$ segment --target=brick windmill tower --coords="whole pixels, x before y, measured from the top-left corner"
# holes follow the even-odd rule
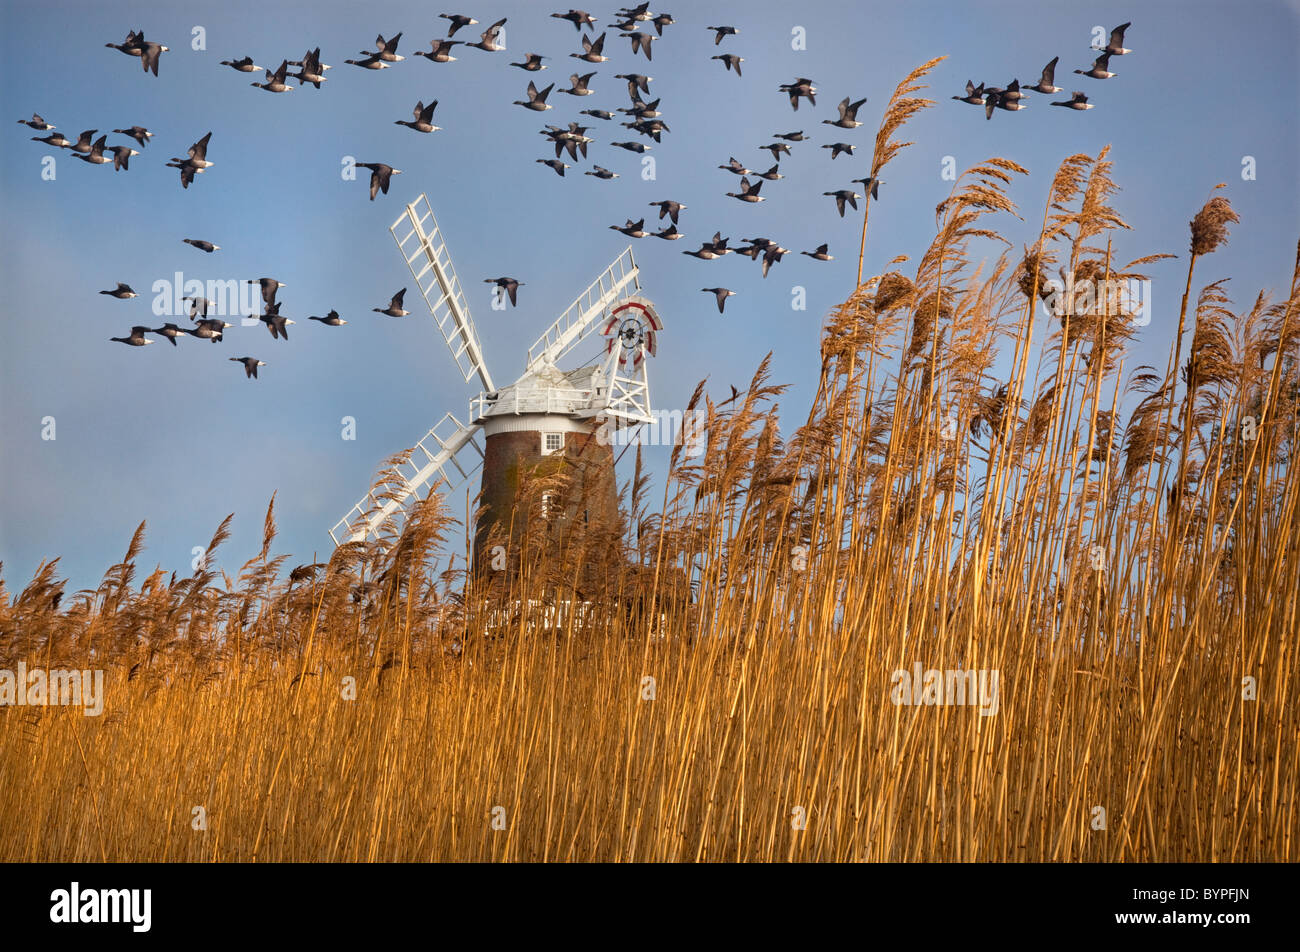
[[[335,544],[375,538],[380,527],[400,520],[408,504],[426,494],[441,478],[444,492],[456,488],[482,464],[481,513],[475,534],[475,565],[480,566],[503,554],[483,545],[494,528],[500,527],[507,562],[519,551],[513,543],[529,528],[529,520],[542,519],[549,526],[616,523],[617,497],[610,432],[621,426],[653,423],[646,359],[656,352],[656,334],[663,327],[650,302],[639,295],[638,271],[629,246],[528,349],[524,373],[512,384],[498,388],[488,368],[464,295],[426,196],[421,194],[389,228],[466,383],[476,377],[483,390],[471,399],[465,423],[448,411],[416,445],[407,464],[385,486],[372,489],[329,531]],[[561,471],[568,475],[566,494],[543,493],[539,506],[528,508],[518,494],[527,474],[546,475]],[[597,340],[604,341],[597,360],[566,370],[558,366],[583,345]],[[393,498],[379,498],[385,487]]]

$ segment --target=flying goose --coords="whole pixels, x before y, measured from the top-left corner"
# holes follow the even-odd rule
[[[177,346],[177,338],[182,334],[188,333],[188,331],[173,323],[165,323],[162,328],[151,329],[150,332],[161,336],[169,340],[172,346]]]
[[[393,123],[402,125],[420,133],[430,133],[442,128],[432,124],[433,113],[439,103],[435,99],[426,107],[421,99],[413,109],[413,121],[397,120]]]
[[[193,336],[211,341],[215,343],[223,341],[223,330],[234,325],[219,319],[205,319],[196,322],[196,327],[187,332]]]
[[[124,300],[137,297],[138,295],[130,286],[122,282],[118,282],[116,288],[112,290],[102,290],[97,293],[105,295],[112,296],[120,300]]]
[[[1080,111],[1094,108],[1093,104],[1088,103],[1088,98],[1082,91],[1074,91],[1070,100],[1053,102],[1049,105],[1064,107]]]
[[[31,137],[31,140],[41,142],[51,146],[62,148],[69,148],[73,144],[61,133],[55,132],[48,136],[42,137]]]
[[[447,35],[450,39],[460,29],[466,26],[478,25],[479,21],[470,17],[458,14],[450,14],[444,13],[439,15],[439,18],[447,19],[450,23]]]
[[[536,53],[527,53],[524,62],[512,63],[508,64],[532,72],[538,71],[549,68],[540,62],[546,58],[548,58]]]
[[[782,153],[786,155],[792,155],[791,150],[788,144],[783,143],[774,143],[760,147],[760,150],[766,150],[771,152],[774,160],[779,161]]]
[[[713,240],[702,244],[701,248],[696,251],[685,251],[681,253],[705,260],[712,260],[730,253],[734,250],[727,247],[728,239],[721,236],[720,232],[715,232]]]
[[[189,184],[193,182],[195,173],[204,171],[177,159],[174,159],[166,163],[166,167],[179,170],[183,188],[187,189]]]
[[[805,141],[807,138],[802,131],[798,131],[790,133],[782,133],[774,134],[773,137],[785,140],[791,142],[798,142]]]
[[[183,242],[207,253],[211,253],[216,250],[220,250],[220,246],[208,241],[200,239],[192,239],[186,238]]]
[[[629,94],[635,101],[638,96],[638,90],[649,95],[649,84],[654,78],[640,74],[632,73],[626,73],[624,74],[616,74],[614,78],[627,81]]]
[[[291,75],[299,81],[300,86],[307,82],[311,82],[316,89],[321,89],[321,84],[328,78],[323,74],[329,67],[321,64],[319,60],[320,51],[319,47],[305,54],[302,60],[295,62],[291,61],[287,64],[300,66],[300,71]]]
[[[535,159],[536,162],[547,166],[554,170],[561,178],[565,175],[565,169],[573,167],[558,159]]]
[[[800,98],[807,97],[812,105],[816,105],[815,96],[817,89],[812,80],[800,77],[792,83],[779,86],[779,90],[788,94],[793,109],[797,112]]]
[[[399,32],[386,41],[381,34],[376,37],[376,50],[372,52],[362,50],[360,56],[373,57],[391,63],[403,61],[404,57],[397,54],[397,47],[403,33]]]
[[[594,171],[585,171],[583,175],[588,175],[596,177],[600,179],[607,180],[621,177],[617,174],[598,165],[593,165]]]
[[[1089,70],[1074,69],[1074,73],[1098,79],[1105,79],[1113,77],[1118,74],[1109,71],[1109,59],[1112,53],[1108,52],[1104,52],[1097,58],[1092,66]]]
[[[119,134],[127,136],[135,140],[142,147],[147,146],[150,138],[154,137],[154,133],[141,126],[136,125],[126,129],[116,129],[112,131],[116,134]]]
[[[179,162],[199,171],[203,171],[214,164],[206,159],[206,152],[212,133],[211,131],[189,148],[187,159],[172,158],[171,162]]]
[[[301,61],[288,61],[288,65],[302,67],[313,66],[318,68],[322,72],[334,68],[328,64],[322,64],[320,61],[320,49],[318,46],[316,49],[308,52]]]
[[[761,180],[751,184],[746,177],[742,177],[740,185],[741,191],[738,193],[729,192],[725,194],[729,197],[732,197],[744,202],[754,203],[766,200],[758,194],[763,183]]]
[[[575,122],[570,130],[566,130],[559,127],[551,126],[538,132],[551,139],[555,146],[555,155],[558,160],[563,152],[567,149],[569,156],[576,160],[580,150],[583,157],[587,157],[587,148],[592,139],[584,135],[585,127],[578,126]]]
[[[318,321],[327,326],[340,326],[349,322],[341,318],[336,310],[331,310],[325,317],[315,316],[310,316],[308,319]]]
[[[524,286],[524,283],[510,277],[501,277],[494,279],[484,279],[484,283],[494,284],[505,291],[509,298],[512,306],[515,306],[517,302],[517,291],[519,287]]]
[[[741,57],[734,54],[713,55],[710,59],[722,61],[727,72],[734,69],[738,77],[742,76],[740,64],[745,60]]]
[[[246,374],[246,378],[252,379],[258,377],[258,367],[267,365],[265,362],[253,357],[232,357],[228,360],[241,363],[244,367]]]
[[[591,63],[600,63],[609,60],[602,53],[606,34],[602,33],[596,40],[591,40],[585,35],[581,36],[584,53],[570,53],[571,57],[578,58]]]
[[[788,253],[789,249],[784,248],[772,242],[766,249],[763,256],[762,276],[766,278],[772,265],[781,261],[784,254]]]
[[[481,34],[480,43],[471,43],[465,45],[489,52],[498,52],[504,50],[504,46],[497,45],[501,29],[508,19],[504,17],[497,21]]]
[[[107,164],[115,160],[103,154],[106,147],[106,135],[102,135],[96,140],[90,150],[86,153],[76,153],[74,157],[92,164]]]
[[[680,211],[689,207],[677,201],[669,200],[648,202],[649,206],[656,206],[660,208],[659,217],[662,220],[665,216],[669,217],[674,225],[678,223]]]
[[[878,188],[881,183],[876,177],[869,176],[864,178],[852,180],[855,184],[862,184],[865,192],[869,193],[872,199],[878,200]]]
[[[710,26],[706,28],[715,32],[715,46],[720,45],[724,37],[738,34],[738,30],[731,26]]]
[[[114,48],[127,55],[140,56],[142,52],[141,43],[143,38],[142,34],[135,31],[129,31],[123,44],[106,43],[105,46],[109,48]]]
[[[1127,22],[1117,27],[1111,31],[1108,43],[1103,51],[1110,55],[1124,55],[1133,51],[1123,47],[1124,37],[1125,30],[1131,25],[1131,22]],[[1094,46],[1092,49],[1097,50],[1103,50],[1103,48]]]
[[[607,111],[596,109],[590,109],[588,110],[582,110],[580,114],[591,116],[594,118],[605,120],[611,120],[614,118],[614,114]]]
[[[1025,98],[1019,84],[1018,79],[1014,79],[1004,90],[997,87],[992,87],[993,91],[998,92],[1001,100],[1007,102],[1020,100]]]
[[[979,106],[984,104],[984,83],[976,86],[968,79],[966,86],[966,96],[951,96],[952,99]]]
[[[435,63],[446,63],[456,61],[455,57],[450,55],[453,45],[459,45],[464,42],[447,39],[433,39],[431,43],[431,51],[417,51],[415,55],[424,57]]]
[[[610,145],[617,147],[639,154],[652,150],[652,147],[644,144],[633,142],[614,142]]]
[[[802,251],[800,253],[816,260],[825,261],[830,261],[834,259],[828,252],[828,243],[823,243],[817,247],[814,252]]]
[[[611,225],[609,228],[620,232],[630,238],[642,238],[647,236],[644,226],[645,219],[643,218],[635,222],[629,218],[624,226]]]
[[[113,154],[113,162],[115,171],[120,170],[129,170],[129,158],[140,154],[138,151],[125,146],[113,146],[108,148]]]
[[[649,12],[649,2],[648,0],[632,8],[621,8],[617,11],[617,15],[629,23],[634,24],[641,22],[647,22],[654,18],[654,14]]]
[[[855,145],[844,143],[833,143],[831,144],[825,144],[820,147],[824,148],[831,149],[831,157],[833,161],[839,154],[846,153],[852,156],[854,151]]]
[[[132,326],[130,335],[126,337],[111,337],[110,340],[124,343],[133,346],[143,346],[154,342],[144,337],[145,334],[152,332],[150,328],[142,326]]]
[[[648,136],[656,142],[661,142],[661,132],[671,131],[664,121],[660,119],[645,119],[630,123],[622,123],[624,127],[633,129],[642,135]]]
[[[584,11],[571,9],[566,13],[553,13],[549,15],[553,18],[562,19],[571,22],[580,33],[584,25],[594,27],[596,22],[594,17]]]
[[[725,303],[728,297],[733,295],[737,292],[721,287],[714,288],[702,288],[701,291],[711,293],[715,295],[717,306],[720,313],[724,313]]]
[[[675,224],[669,224],[665,229],[649,233],[654,237],[666,240],[676,240],[684,236],[678,230]]]
[[[145,41],[142,33],[137,35],[137,41],[140,48],[139,54],[141,58],[142,67],[146,73],[152,70],[154,75],[158,77],[160,54],[169,51],[169,47],[153,42]]]
[[[560,131],[554,134],[547,132],[542,133],[551,137],[555,146],[556,158],[560,158],[563,151],[567,150],[569,157],[577,160],[580,152],[583,159],[587,157],[589,144],[595,140],[585,135],[586,127],[578,127],[579,131]]]
[[[266,305],[271,306],[275,305],[276,295],[279,289],[288,285],[275,279],[263,277],[256,279],[248,279],[243,283],[257,284],[260,286],[262,298]]]
[[[204,297],[196,297],[186,296],[181,300],[191,302],[189,316],[191,320],[196,322],[207,316],[209,310],[215,306],[215,302]]]
[[[259,321],[266,325],[273,339],[282,338],[288,341],[287,325],[295,324],[293,320],[279,314],[280,304],[269,306],[266,313],[258,317]]]
[[[651,21],[655,27],[658,36],[662,36],[664,27],[668,25],[674,25],[675,21],[671,14],[657,14]]]
[[[986,113],[986,119],[990,119],[995,108],[999,108],[1009,111],[1016,111],[1027,108],[1028,103],[1022,99],[1007,100],[1001,91],[995,89],[986,91],[985,109]]]
[[[850,129],[859,127],[863,124],[856,120],[856,115],[861,106],[867,101],[866,97],[856,102],[851,102],[850,97],[846,98],[838,104],[839,116],[836,120],[822,120],[823,123],[842,128]]]
[[[92,129],[81,132],[78,141],[70,146],[71,150],[75,153],[82,154],[87,154],[91,152],[92,148],[92,138],[98,130]]]
[[[639,52],[643,52],[648,60],[652,60],[652,44],[658,37],[647,33],[633,32],[621,32],[620,36],[631,39],[632,52],[634,56]]]
[[[266,69],[255,64],[250,56],[246,56],[238,60],[228,61],[221,61],[220,65],[226,65],[238,71],[249,73]]]
[[[37,131],[49,131],[55,129],[55,126],[45,121],[39,114],[33,113],[31,120],[17,120],[18,124],[23,124]]]
[[[357,167],[371,169],[370,186],[370,201],[374,200],[377,193],[380,189],[386,195],[389,190],[391,175],[402,174],[402,170],[396,169],[382,163],[357,163]]]
[[[386,308],[372,308],[373,311],[379,313],[392,317],[401,317],[408,316],[410,312],[403,309],[403,300],[407,289],[405,287],[394,294],[389,304]]]
[[[588,84],[592,78],[597,74],[593,71],[584,75],[575,74],[571,75],[570,79],[572,88],[568,89],[561,89],[560,92],[576,96],[584,96],[591,95],[593,91],[588,88]]]
[[[718,166],[717,168],[732,172],[737,175],[744,176],[752,174],[752,171],[745,167],[733,156],[729,160],[728,164]]]
[[[249,85],[274,93],[280,93],[292,91],[292,87],[285,83],[288,66],[287,61],[282,61],[281,65],[273,72],[266,70],[265,82],[253,82]]]
[[[636,99],[631,107],[619,108],[618,112],[632,117],[638,120],[646,120],[659,117],[663,114],[657,109],[660,100],[656,99],[649,104]]]
[[[785,177],[779,173],[779,163],[773,165],[770,169],[765,172],[756,172],[754,173],[758,178],[771,181],[779,180]]]
[[[377,70],[389,68],[390,64],[377,56],[368,56],[362,60],[348,59],[344,61],[347,64],[356,66],[364,69]]]
[[[553,82],[543,90],[539,92],[534,83],[530,80],[527,91],[528,101],[516,101],[512,103],[533,111],[544,111],[554,108],[545,101],[554,86]]]
[[[1040,79],[1037,84],[1023,88],[1045,94],[1051,94],[1060,92],[1062,88],[1054,86],[1054,71],[1060,56],[1053,58],[1049,63],[1044,66]]]
[[[844,218],[846,201],[857,211],[856,200],[863,197],[852,191],[845,189],[825,192],[823,194],[834,198],[836,202],[840,217]]]

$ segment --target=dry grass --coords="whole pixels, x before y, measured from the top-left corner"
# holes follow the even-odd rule
[[[186,579],[159,571],[134,584],[144,526],[99,588],[62,600],[54,562],[12,599],[0,586],[0,666],[105,667],[110,685],[102,718],[54,707],[0,709],[0,860],[1235,860],[1297,860],[1297,613],[1300,597],[1297,443],[1300,254],[1286,301],[1259,299],[1238,315],[1218,281],[1184,303],[1166,371],[1124,365],[1134,328],[1128,314],[1070,307],[1047,319],[1036,308],[1050,274],[1132,278],[1154,255],[1121,266],[1111,259],[1110,233],[1128,227],[1110,205],[1117,191],[1105,153],[1069,157],[1054,177],[1037,242],[1018,256],[988,255],[1022,167],[997,157],[966,171],[937,211],[935,237],[910,276],[896,270],[865,279],[825,326],[819,391],[805,426],[781,441],[765,365],[741,399],[717,407],[698,389],[692,402],[709,415],[705,454],[674,453],[664,499],[654,506],[640,462],[624,494],[623,524],[547,531],[529,519],[517,576],[468,577],[443,546],[452,524],[434,495],[382,546],[342,546],[327,563],[283,573],[269,507],[263,549],[233,580],[203,569]],[[891,672],[913,666],[998,670],[999,710],[890,703]],[[900,152],[894,133],[929,102],[912,97],[931,62],[900,83],[877,138],[872,175]],[[1217,196],[1193,220],[1191,266],[1223,243],[1236,214]],[[522,596],[551,603],[582,598],[596,606],[586,623],[543,629],[536,610],[510,611]],[[614,541],[627,556],[593,583],[578,570]],[[193,807],[206,809],[207,830],[192,829]],[[564,491],[556,477],[526,491]],[[1180,356],[1190,315],[1190,359]],[[992,376],[998,353],[1011,372]]]

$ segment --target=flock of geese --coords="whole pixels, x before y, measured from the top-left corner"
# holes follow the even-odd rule
[[[1059,55],[1046,64],[1037,83],[1022,88],[1016,78],[1006,87],[986,86],[983,82],[977,86],[967,80],[965,95],[950,97],[958,101],[984,106],[987,119],[991,119],[996,108],[1014,112],[1024,108],[1028,105],[1023,93],[1031,91],[1046,94],[1061,93],[1062,89],[1054,85],[1055,68],[1059,60]],[[1125,30],[1132,24],[1128,21],[1112,30],[1106,47],[1092,47],[1093,51],[1101,52],[1089,69],[1074,69],[1074,73],[1094,79],[1108,79],[1117,75],[1109,70],[1109,57],[1128,54],[1133,51],[1123,47]],[[1050,105],[1082,111],[1094,108],[1083,91],[1074,91],[1070,100],[1054,101]]]
[[[573,24],[582,46],[569,56],[590,65],[609,61],[604,51],[609,28],[630,41],[632,54],[652,62],[654,45],[675,22],[670,14],[650,12],[648,2],[618,10],[615,23],[596,36],[596,17],[576,8],[550,16]],[[294,60],[284,59],[275,70],[256,65],[250,56],[221,61],[221,65],[246,74],[264,72],[264,80],[249,85],[276,95],[292,91],[289,79],[320,89],[332,67],[322,62],[319,47]],[[89,164],[113,164],[115,170],[129,170],[129,159],[142,153],[126,145],[107,145],[107,133],[94,140],[97,129],[83,131],[76,142],[68,140],[38,114],[18,122],[48,135],[31,139],[64,150]],[[757,148],[771,153],[773,165],[765,171],[752,170],[734,156],[718,168],[739,177],[738,189],[724,195],[749,205],[764,201],[763,184],[782,179],[780,163],[796,143],[809,141],[803,130],[773,134],[773,141]],[[628,118],[621,125],[657,145],[670,131],[657,98],[647,102],[653,77],[630,71],[614,75],[625,82],[630,104],[615,110]],[[182,334],[219,343],[230,324],[208,314],[215,304],[204,298],[189,298],[192,329],[168,323],[161,327],[133,326],[129,335],[110,339],[135,347],[152,343],[147,334],[162,336],[174,345]],[[1025,92],[1058,93],[1053,76],[1059,56],[1047,64],[1038,83],[1022,88],[1015,79],[1005,88],[967,82],[965,95],[951,98],[985,107],[987,118],[998,108],[1015,112],[1026,106]],[[432,39],[429,51],[415,52],[435,64],[452,63],[457,45],[495,54],[505,50],[501,35],[507,18],[498,19],[482,32],[478,43],[454,39],[457,32],[480,22],[466,15],[439,14],[449,23],[446,37]],[[575,120],[565,126],[548,125],[539,132],[554,149],[554,157],[535,159],[562,177],[573,167],[562,159],[585,160],[595,139],[587,134],[592,127]],[[762,262],[763,277],[790,251],[768,237],[747,238],[743,247],[732,247],[718,230],[697,249],[682,252],[703,261],[716,260],[734,252]],[[679,215],[688,206],[672,199],[650,203],[668,223],[658,230],[647,230],[645,216],[609,227],[630,238],[680,239]],[[260,286],[265,312],[256,316],[275,339],[288,339],[288,326],[295,322],[282,314],[275,294],[284,284],[270,277],[248,280]],[[405,59],[398,51],[402,33],[376,37],[374,49],[344,63],[373,72],[389,68]],[[131,30],[122,43],[105,45],[140,60],[144,71],[158,75],[160,58],[170,47],[145,39],[143,31]],[[207,159],[211,131],[191,145],[186,156],[170,158],[166,167],[178,169],[183,189],[214,164]],[[864,193],[846,187],[822,193],[833,199],[840,217],[868,196],[877,200],[880,181],[869,176],[852,180]],[[1110,78],[1109,57],[1132,52],[1123,46],[1126,23],[1115,29],[1091,68],[1073,72],[1097,79]],[[441,130],[433,121],[438,100],[420,101],[412,108],[412,119],[394,122],[422,135]],[[392,177],[403,172],[384,162],[366,162],[356,166],[370,171],[369,200],[388,193]],[[797,113],[802,98],[815,108],[818,88],[812,79],[801,77],[777,87]],[[856,115],[867,99],[848,96],[838,103],[837,118],[820,120],[838,131],[862,127]],[[540,89],[530,80],[524,96],[513,104],[538,114],[555,108],[547,101],[556,84]],[[592,95],[595,70],[570,76],[570,86],[558,91],[578,99]],[[509,65],[533,74],[547,69],[546,56],[532,51]],[[520,281],[511,277],[484,279],[515,305]],[[155,133],[139,125],[112,131],[145,148]],[[744,57],[721,52],[711,57],[739,78]],[[821,144],[831,159],[854,154],[855,144],[838,141]],[[378,314],[405,317],[403,287]],[[1079,110],[1094,108],[1081,91],[1053,105]],[[608,144],[635,154],[650,152],[654,146],[636,139]],[[714,296],[720,314],[735,291],[720,286],[700,289]],[[735,26],[709,26],[716,47],[740,32]],[[253,357],[232,357],[252,379],[266,362]],[[616,120],[616,112],[589,107],[579,114],[603,122]],[[125,283],[99,293],[123,300],[139,296]],[[815,261],[832,261],[827,242],[801,253]],[[618,174],[596,163],[583,174],[602,180],[617,179]],[[334,311],[308,319],[336,327],[348,323]],[[184,242],[208,254],[221,248],[208,240],[186,238]]]

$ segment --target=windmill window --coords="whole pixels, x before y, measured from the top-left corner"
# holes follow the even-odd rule
[[[562,433],[547,432],[542,435],[542,455],[550,455],[563,449],[564,438]]]
[[[541,516],[543,520],[548,521],[550,520],[555,501],[554,494],[549,492],[543,492],[541,499]]]

